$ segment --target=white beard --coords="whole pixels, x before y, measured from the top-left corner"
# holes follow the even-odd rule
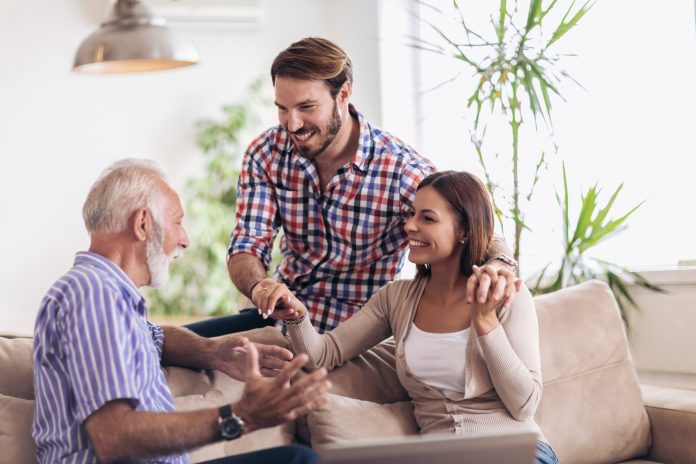
[[[150,276],[149,286],[156,288],[161,287],[167,280],[169,276],[169,269],[171,262],[181,254],[183,248],[176,248],[170,255],[166,255],[163,251],[163,237],[162,228],[155,224],[153,237],[146,242],[146,261]]]

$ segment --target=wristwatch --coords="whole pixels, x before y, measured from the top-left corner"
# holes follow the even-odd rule
[[[517,270],[518,264],[516,260],[509,256],[504,254],[499,254],[489,259],[488,262],[492,261],[493,260],[499,260]]]
[[[221,437],[226,440],[231,440],[239,438],[242,433],[244,425],[244,421],[232,411],[231,405],[228,404],[219,408],[218,413],[219,411],[218,423]]]

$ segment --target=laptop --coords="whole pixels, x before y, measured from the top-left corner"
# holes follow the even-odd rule
[[[325,445],[317,450],[326,464],[347,464],[360,463],[385,464],[534,464],[538,435],[533,432],[518,432],[516,433],[505,433],[472,435],[434,434],[359,440]]]

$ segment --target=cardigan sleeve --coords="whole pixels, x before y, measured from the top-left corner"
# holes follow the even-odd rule
[[[301,324],[286,325],[295,352],[308,354],[310,360],[307,367],[311,369],[322,367],[330,370],[341,365],[348,360],[379,343],[393,334],[389,321],[389,303],[390,283],[372,296],[360,310],[333,330],[322,335],[317,333],[307,317]]]
[[[535,308],[529,290],[523,285],[511,307],[501,312],[499,316],[501,324],[489,333],[477,338],[495,390],[513,418],[521,421],[532,418],[541,399],[542,383],[540,368],[540,359],[538,326]]]

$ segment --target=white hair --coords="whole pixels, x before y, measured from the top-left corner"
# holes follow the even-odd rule
[[[83,207],[83,218],[88,232],[117,233],[123,232],[127,228],[130,217],[137,209],[147,207],[157,225],[162,223],[162,203],[163,198],[158,183],[158,179],[167,182],[166,173],[158,163],[152,160],[128,158],[116,162],[106,168],[92,186]]]

